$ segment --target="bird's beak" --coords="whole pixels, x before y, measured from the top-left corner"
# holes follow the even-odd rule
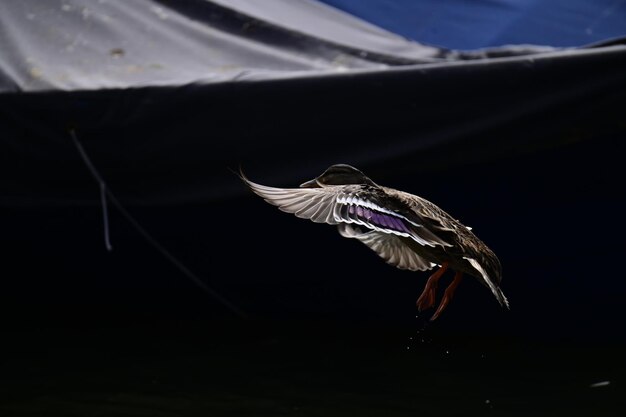
[[[318,184],[316,179],[314,179],[309,181],[308,181],[301,184],[300,187],[301,188],[320,188],[319,184]]]

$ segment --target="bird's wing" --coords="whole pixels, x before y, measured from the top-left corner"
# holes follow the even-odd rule
[[[278,188],[261,185],[253,182],[241,175],[243,181],[258,195],[281,210],[318,223],[336,224],[343,223],[353,223],[378,232],[411,238],[420,245],[432,247],[439,246],[452,246],[419,223],[419,218],[411,219],[397,212],[388,209],[373,200],[371,193],[366,190],[363,185],[347,185],[318,188]]]
[[[494,283],[485,270],[480,264],[477,260],[469,257],[463,257],[481,274],[482,280],[490,289],[502,307],[509,308],[509,302],[500,288],[496,283]]]
[[[433,268],[436,264],[428,261],[418,255],[397,236],[393,234],[379,232],[374,230],[364,231],[357,227],[347,223],[338,224],[338,230],[341,236],[348,238],[354,238],[359,240],[375,252],[389,264],[400,269],[405,269],[413,271],[425,271]]]

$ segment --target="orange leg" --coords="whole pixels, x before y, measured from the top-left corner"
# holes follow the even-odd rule
[[[430,320],[432,321],[436,320],[439,316],[445,309],[453,297],[455,291],[457,287],[460,283],[462,281],[463,273],[457,271],[455,275],[453,280],[446,289],[443,297],[438,308],[435,313]]]
[[[433,307],[435,303],[435,298],[437,286],[438,281],[446,271],[448,268],[448,262],[444,262],[438,270],[430,276],[428,280],[422,293],[415,304],[420,312],[429,308]]]

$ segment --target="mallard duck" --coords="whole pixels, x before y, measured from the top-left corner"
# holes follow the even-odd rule
[[[357,239],[366,245],[388,263],[400,269],[415,271],[425,271],[440,266],[429,278],[422,293],[415,303],[420,311],[434,307],[438,281],[448,269],[454,270],[455,274],[431,320],[437,319],[449,303],[464,274],[475,277],[491,291],[502,307],[510,307],[500,287],[501,277],[501,265],[495,254],[471,230],[430,201],[409,193],[378,185],[359,170],[349,165],[339,164],[330,167],[321,175],[300,185],[300,188],[275,188],[254,183],[241,174],[242,180],[258,195],[281,210],[314,222],[336,225],[342,237]]]

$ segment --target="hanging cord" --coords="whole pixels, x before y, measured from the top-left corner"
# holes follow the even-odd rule
[[[73,142],[85,164],[94,178],[99,184],[100,188],[103,216],[105,248],[109,251],[113,250],[110,241],[107,202],[107,197],[132,226],[136,229],[143,238],[186,276],[199,287],[233,313],[238,316],[245,319],[247,316],[242,310],[233,304],[216,291],[209,286],[166,249],[150,234],[137,221],[123,206],[107,186],[105,182],[93,164],[79,140],[74,129],[70,129],[69,132]]]

